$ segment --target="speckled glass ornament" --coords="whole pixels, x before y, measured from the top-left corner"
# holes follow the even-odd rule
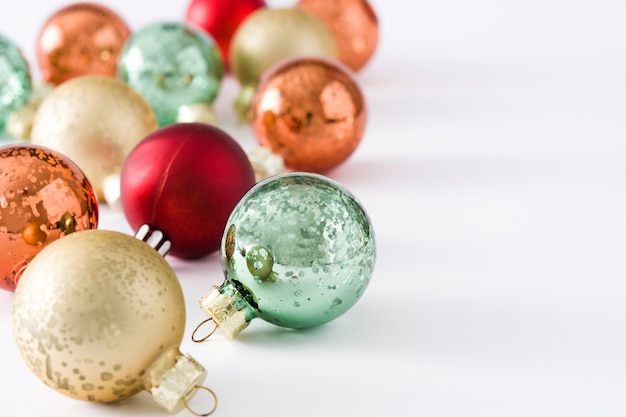
[[[338,60],[357,72],[370,61],[377,47],[379,36],[379,26],[377,16],[368,0],[300,0],[296,3],[296,7],[301,8],[313,14],[322,20],[329,28],[336,42],[338,53]]]
[[[356,150],[362,139],[366,124],[367,113],[365,99],[359,86],[349,69],[338,62],[326,59],[310,57],[284,61],[266,72],[259,83],[251,106],[251,124],[254,135],[260,145],[267,147],[283,158],[285,165],[292,170],[323,173],[345,161]]]
[[[218,94],[223,76],[223,62],[218,48],[211,37],[204,32],[182,23],[170,22],[152,24],[134,33],[126,42],[118,61],[118,77],[124,81],[141,94],[152,107],[161,127],[176,122],[181,106],[199,103],[212,104]]]
[[[7,290],[14,290],[24,270],[32,259],[45,247],[56,240],[72,233],[96,228],[98,221],[98,209],[96,197],[90,184],[80,169],[65,156],[47,149],[31,145],[11,145],[0,148],[0,288]]]
[[[0,35],[0,132],[4,129],[10,114],[21,109],[28,101],[32,90],[30,69],[26,60],[17,45],[4,36]]]
[[[114,11],[102,5],[92,2],[77,2],[59,9],[47,19],[40,31],[36,47],[37,57],[42,78],[46,82],[55,85],[79,76],[91,74],[115,77],[116,61],[122,45],[131,32],[124,20]]]
[[[56,87],[40,104],[34,116],[31,135],[31,142],[61,152],[73,160],[85,173],[92,184],[100,201],[104,201],[104,185],[107,178],[120,172],[125,159],[135,146],[145,137],[157,129],[158,125],[153,110],[141,96],[123,81],[111,77],[90,75],[75,78]]]
[[[259,183],[244,196],[230,216],[221,242],[220,257],[226,280],[221,286],[214,286],[200,301],[201,307],[227,336],[234,337],[247,327],[249,322],[257,317],[276,325],[291,328],[305,328],[320,325],[335,319],[352,307],[362,295],[368,285],[374,269],[376,248],[372,224],[363,207],[345,187],[333,180],[316,174],[302,173],[288,173],[269,178]]]
[[[22,358],[37,377],[57,392],[79,400],[99,402],[120,401],[146,389],[160,406],[173,413],[186,406],[186,399],[195,393],[206,376],[205,369],[192,358],[181,353],[179,347],[185,330],[186,314],[185,302],[181,286],[173,270],[160,254],[145,242],[120,232],[103,230],[91,230],[67,236],[54,242],[37,255],[26,270],[16,289],[13,310],[13,333]]]

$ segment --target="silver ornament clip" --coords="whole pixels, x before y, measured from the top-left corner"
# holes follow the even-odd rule
[[[134,235],[134,237],[147,243],[151,247],[155,249],[160,254],[161,254],[164,258],[169,251],[171,247],[171,242],[163,232],[157,229],[153,229],[148,224],[144,224],[140,226]]]

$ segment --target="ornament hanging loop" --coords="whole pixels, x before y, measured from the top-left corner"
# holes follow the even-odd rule
[[[199,417],[205,417],[211,415],[216,409],[218,404],[218,400],[216,394],[209,388],[204,386],[196,385],[193,392],[201,389],[209,392],[213,398],[214,402],[213,408],[209,411],[205,413],[199,413],[191,409],[188,404],[187,397],[183,398],[183,402],[186,409],[192,414]]]
[[[209,337],[213,335],[217,329],[217,323],[213,322],[214,326],[213,328],[208,334],[201,338],[196,338],[196,334],[200,328],[210,321],[213,321],[211,317],[203,321],[196,327],[191,336],[192,341],[199,343],[206,341]]]

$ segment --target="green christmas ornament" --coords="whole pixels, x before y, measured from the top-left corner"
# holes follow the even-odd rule
[[[218,48],[210,35],[182,23],[170,22],[161,22],[152,24],[136,32],[127,39],[118,58],[117,76],[137,91],[153,108],[160,126],[164,126],[177,122],[197,122],[215,123],[215,118],[211,107],[218,94],[223,76],[223,62]]]
[[[324,324],[342,315],[358,301],[368,285],[374,269],[376,248],[373,228],[367,213],[353,195],[340,184],[321,175],[308,173],[288,173],[269,178],[256,184],[238,203],[227,222],[220,249],[220,257],[226,280],[221,286],[214,286],[199,301],[201,308],[224,334],[232,339],[246,328],[251,320],[257,317],[276,325],[289,328],[306,328]]]
[[[25,105],[27,104],[32,90],[30,69],[28,64],[20,50],[12,41],[0,35],[0,132],[4,129],[10,114],[21,109]]]

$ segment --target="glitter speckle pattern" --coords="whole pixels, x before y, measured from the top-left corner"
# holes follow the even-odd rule
[[[208,34],[181,23],[166,22],[152,24],[134,33],[127,41],[124,46],[118,62],[118,77],[127,83],[146,99],[152,107],[161,126],[175,123],[181,107],[199,103],[212,104],[219,91],[223,74],[223,62],[218,48]]]
[[[75,232],[96,228],[98,221],[98,209],[96,196],[90,184],[80,169],[63,155],[31,144],[0,147],[0,253],[2,257],[0,264],[0,288],[13,291],[22,273],[32,258],[46,246],[57,239]]]
[[[113,231],[92,230],[70,235],[49,245],[34,259],[25,272],[16,290],[13,313],[13,326],[15,339],[23,359],[36,376],[56,391],[74,398],[87,401],[108,402],[124,399],[144,389],[144,378],[157,358],[181,343],[185,324],[185,304],[179,281],[168,263],[154,249],[134,237]]]
[[[248,319],[259,317],[276,325],[293,328],[313,327],[335,319],[353,306],[362,295],[373,273],[376,249],[373,229],[367,214],[357,200],[339,183],[317,174],[291,173],[270,178],[258,184],[243,198],[230,217],[222,243],[221,260],[227,278],[220,291],[233,297],[239,308],[247,310]]]
[[[31,78],[30,70],[28,64],[20,50],[15,44],[8,39],[0,35],[0,131],[3,130],[11,113],[19,110],[27,103],[32,91]]]

